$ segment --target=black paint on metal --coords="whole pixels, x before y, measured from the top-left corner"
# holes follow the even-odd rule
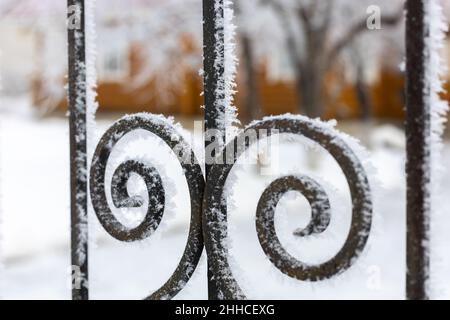
[[[261,132],[268,132],[270,136],[273,130],[282,134],[291,134],[300,135],[316,142],[331,154],[341,168],[347,180],[352,200],[352,221],[350,230],[345,243],[338,253],[328,261],[317,265],[309,265],[299,261],[287,253],[279,241],[274,228],[275,203],[270,200],[279,199],[281,193],[290,189],[304,192],[310,201],[313,209],[321,207],[321,214],[315,212],[307,233],[323,232],[328,225],[329,219],[328,213],[329,207],[328,200],[323,190],[310,180],[303,180],[300,184],[298,178],[288,177],[279,179],[264,192],[258,206],[256,226],[261,246],[274,265],[284,273],[294,278],[302,280],[315,281],[323,280],[344,272],[354,264],[366,245],[370,232],[372,220],[372,203],[370,187],[363,167],[354,153],[342,139],[333,131],[318,125],[313,120],[299,119],[285,119],[281,118],[260,121],[246,129],[240,136],[245,136],[247,131],[256,132],[259,138]],[[222,152],[226,154],[229,149],[233,150],[234,155],[232,163],[213,167],[210,173],[210,180],[215,182],[206,184],[203,206],[204,211],[203,220],[206,250],[210,255],[210,265],[214,274],[220,298],[228,300],[245,299],[245,295],[233,275],[228,261],[227,226],[227,209],[223,202],[224,194],[224,187],[229,174],[236,161],[250,145],[249,141],[238,136],[226,146]],[[235,147],[238,142],[245,140],[245,146]]]
[[[304,136],[318,143],[334,157],[347,179],[352,199],[352,223],[346,242],[337,254],[328,261],[318,265],[306,265],[288,254],[282,247],[275,232],[274,221],[276,203],[287,191],[294,190],[302,193],[309,200],[312,210],[312,220],[304,230],[298,230],[296,234],[303,237],[325,231],[330,221],[330,204],[325,191],[312,179],[302,176],[281,177],[273,182],[261,197],[256,214],[256,228],[261,246],[274,265],[287,275],[300,280],[317,281],[329,278],[346,270],[355,262],[365,246],[370,232],[372,217],[372,205],[369,184],[362,165],[349,147],[334,131],[305,118],[281,118],[265,120],[255,123],[227,144],[224,125],[220,123],[225,111],[221,102],[224,97],[218,88],[224,76],[224,64],[219,62],[224,60],[223,0],[203,0],[204,28],[204,70],[205,132],[213,130],[214,134],[205,134],[205,148],[216,142],[208,139],[214,136],[220,140],[219,145],[224,146],[217,154],[205,155],[206,184],[199,164],[191,148],[184,140],[171,123],[158,117],[140,114],[126,117],[118,121],[104,134],[95,151],[90,172],[90,194],[95,212],[102,226],[113,237],[121,241],[138,241],[150,237],[159,226],[164,212],[166,197],[162,179],[155,168],[142,160],[128,160],[119,165],[110,181],[106,181],[106,169],[110,155],[115,145],[127,134],[136,130],[144,130],[157,136],[173,150],[182,150],[175,153],[184,171],[190,194],[191,204],[191,218],[189,235],[183,256],[177,268],[168,281],[147,299],[171,299],[184,287],[196,268],[205,245],[208,257],[208,289],[209,299],[245,299],[245,295],[233,275],[228,262],[227,231],[227,208],[224,195],[224,185],[231,170],[237,160],[253,142],[245,135],[250,131],[256,133],[258,139],[269,138],[261,133],[284,133]],[[129,228],[120,223],[113,214],[106,196],[106,185],[111,182],[111,194],[114,206],[120,208],[145,206],[145,201],[141,197],[128,195],[126,184],[132,173],[140,175],[146,184],[149,198],[146,217],[137,228]],[[76,111],[70,120],[76,130],[79,117],[86,122],[85,93],[80,97],[76,85],[85,82],[85,76],[76,67],[76,61],[84,61],[84,48],[74,46],[75,35],[69,33],[72,90],[70,91],[71,107]],[[73,234],[77,234],[77,226],[84,226],[81,222],[87,223],[79,211],[81,207],[74,207]],[[72,156],[73,164],[86,168],[86,144],[84,140],[83,161]],[[78,184],[72,185],[72,193],[82,186],[84,191],[87,183],[80,180]],[[87,289],[74,298],[88,299]],[[81,102],[84,112],[74,108]],[[207,159],[211,156],[215,158],[211,164]],[[229,158],[231,153],[231,163],[222,161]],[[78,246],[72,246],[73,256]],[[75,147],[81,141],[74,139]],[[68,3],[83,3],[73,0]],[[81,205],[86,206],[84,197]],[[87,249],[87,243],[81,242]],[[82,33],[84,42],[84,28]]]
[[[311,208],[311,219],[309,224],[304,228],[299,229],[294,232],[294,235],[301,237],[311,236],[310,235],[323,233],[329,227],[331,216],[331,208],[327,193],[314,179],[306,176],[287,176],[278,179],[271,183],[261,196],[257,209],[257,216],[256,220],[258,235],[266,234],[270,224],[273,229],[273,235],[276,236],[274,226],[274,217],[277,205],[281,198],[289,191],[296,191],[303,195],[309,203]],[[268,242],[271,237],[267,236],[263,242]]]
[[[218,18],[223,19],[224,15],[223,0],[203,0],[203,48],[204,70],[204,119],[205,141],[205,150],[208,150],[208,146],[212,143],[218,143],[212,139],[222,139],[218,144],[223,145],[226,139],[226,134],[225,129],[221,130],[217,121],[224,112],[217,102],[225,97],[218,93],[218,84],[224,76],[224,65],[220,64],[216,64],[216,60],[224,60],[224,50],[218,51],[217,48],[224,48],[224,26],[217,22]],[[209,256],[208,258],[208,295],[210,300],[216,300],[219,298],[214,276],[210,267]],[[206,160],[205,169],[207,183],[209,179],[209,174],[213,165]],[[205,155],[205,159],[211,158],[215,159],[214,149],[211,155]]]
[[[407,258],[406,291],[407,298],[413,300],[421,300],[428,299],[426,284],[430,266],[429,249],[428,245],[430,224],[430,195],[429,191],[430,175],[430,153],[429,146],[431,134],[430,123],[430,107],[425,100],[425,96],[430,92],[430,85],[426,81],[425,74],[426,70],[425,61],[425,43],[427,35],[427,23],[425,19],[425,4],[427,0],[407,0],[406,5],[406,71],[407,75],[406,84],[406,121],[407,155],[406,171],[407,175]]]
[[[80,22],[76,29],[74,26],[68,27],[68,45],[69,87],[68,91],[69,105],[70,139],[70,168],[71,202],[71,258],[73,277],[78,278],[73,280],[72,296],[74,300],[88,300],[88,290],[87,223],[88,194],[87,183],[87,140],[86,117],[86,91],[87,87],[86,83],[85,24],[85,7],[84,0],[68,0],[67,4],[69,8],[76,8],[76,13]],[[69,9],[67,14],[74,14]]]
[[[127,134],[137,130],[149,132],[161,139],[172,150],[179,150],[176,154],[185,175],[190,195],[191,207],[191,215],[189,232],[187,241],[183,255],[176,269],[172,275],[162,287],[146,298],[153,300],[165,300],[173,298],[187,283],[196,269],[203,250],[202,215],[202,202],[205,184],[201,167],[189,145],[169,122],[144,115],[133,115],[120,120],[113,125],[102,137],[96,149],[92,162],[90,176],[90,190],[93,207],[98,219],[103,227],[111,236],[120,241],[128,242],[139,241],[150,237],[157,229],[163,216],[165,205],[165,192],[162,179],[155,168],[141,160],[128,160],[118,166],[113,175],[111,183],[112,200],[117,208],[144,206],[144,201],[139,197],[129,196],[126,187],[126,183],[132,173],[139,175],[146,183],[148,194],[147,214],[140,225],[134,228],[128,228],[115,218],[108,203],[106,193],[106,168],[112,151],[117,143]]]

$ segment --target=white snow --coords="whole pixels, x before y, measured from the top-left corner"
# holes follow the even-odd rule
[[[229,213],[230,263],[239,283],[250,298],[297,299],[403,299],[405,283],[405,190],[403,133],[389,125],[371,131],[372,148],[371,161],[378,170],[368,166],[369,158],[350,137],[341,135],[356,150],[368,172],[375,200],[374,223],[368,247],[357,264],[341,276],[318,283],[306,283],[293,280],[280,273],[265,256],[257,240],[254,217],[259,195],[274,178],[285,174],[306,173],[322,185],[330,198],[332,213],[331,225],[325,233],[307,238],[296,238],[292,232],[308,223],[310,208],[303,197],[295,193],[285,195],[277,208],[276,229],[281,241],[290,253],[300,260],[317,263],[331,258],[344,243],[350,224],[351,201],[346,182],[339,168],[331,157],[313,143],[297,138],[282,139],[277,147],[279,158],[276,166],[271,166],[270,174],[262,175],[257,166],[242,162],[237,164],[229,181]],[[65,118],[37,118],[31,115],[27,100],[7,99],[2,101],[0,130],[0,258],[4,256],[5,268],[0,264],[0,296],[9,299],[70,299],[69,204],[69,171],[68,124]],[[120,243],[108,236],[95,219],[90,219],[90,241],[90,264],[91,298],[142,298],[163,284],[178,263],[186,242],[190,210],[188,190],[182,170],[173,153],[154,136],[137,132],[122,140],[113,152],[106,174],[108,181],[117,165],[125,160],[138,158],[155,166],[161,175],[166,192],[166,213],[156,233],[141,243]],[[450,144],[441,142],[449,105],[438,96],[442,91],[443,62],[439,54],[447,29],[438,0],[426,1],[426,14],[429,30],[425,55],[427,59],[427,103],[432,109],[431,132],[431,150],[432,236],[430,244],[432,263],[431,282],[432,298],[450,299],[449,277],[450,257],[446,249],[450,240],[447,230],[450,220],[443,211],[450,203],[443,194],[450,189],[450,174],[442,164],[442,152],[450,156]],[[234,104],[236,64],[232,0],[224,0],[224,17],[217,19],[225,40],[217,48],[216,70],[225,69],[216,93],[220,98],[216,107],[225,111],[218,125],[227,132],[227,140],[233,137],[237,119]],[[96,96],[94,1],[87,1],[87,62],[79,67],[86,71],[87,83],[79,84],[78,90],[87,90],[88,124],[88,163],[92,156],[96,141],[95,130],[104,131],[113,119],[101,119],[96,127],[95,115],[97,107]],[[193,278],[177,298],[205,299],[207,295],[205,256]],[[113,210],[118,219],[126,225],[136,225],[144,217],[139,209]],[[137,178],[129,183],[130,192],[145,196],[141,180]],[[179,38],[173,37],[164,45],[179,50]],[[57,77],[60,69],[44,68],[50,73],[43,78]],[[203,142],[197,135],[193,144],[202,146]],[[160,55],[161,59],[175,60],[169,55]],[[334,124],[316,123],[327,128]]]
[[[236,86],[235,78],[237,69],[237,58],[235,52],[236,47],[235,38],[236,28],[233,22],[234,16],[234,12],[231,0],[215,0],[216,23],[215,27],[217,31],[215,35],[216,41],[214,68],[218,79],[217,83],[217,87],[215,92],[216,100],[214,107],[221,111],[217,120],[216,119],[218,129],[226,133],[226,142],[230,141],[235,135],[235,130],[232,128],[239,123],[237,116],[237,110],[234,104],[234,98]]]
[[[428,25],[425,52],[424,51],[426,71],[425,80],[427,84],[425,89],[426,105],[431,111],[431,127],[430,148],[431,157],[430,162],[431,166],[430,189],[431,198],[430,209],[431,215],[430,220],[431,228],[430,235],[431,259],[430,281],[429,294],[432,296],[437,296],[450,289],[442,283],[437,275],[440,275],[439,269],[445,268],[443,261],[445,260],[447,249],[433,242],[445,241],[449,239],[444,232],[442,222],[446,213],[441,205],[443,193],[442,186],[442,177],[446,170],[443,164],[442,152],[443,148],[442,138],[447,120],[447,115],[449,107],[448,102],[442,99],[440,95],[444,92],[443,85],[447,70],[446,64],[443,58],[443,52],[448,26],[440,1],[436,0],[425,1],[425,18]]]
[[[5,269],[2,273],[2,298],[45,299],[70,299],[70,291],[68,286],[70,258],[69,247],[69,170],[68,126],[66,118],[37,118],[24,115],[29,101],[4,99],[1,133],[2,147],[0,156],[3,223],[1,233],[4,238],[1,251],[5,257]],[[260,175],[256,165],[244,166],[237,174],[234,202],[236,206],[230,214],[230,234],[235,245],[231,249],[235,260],[244,271],[245,283],[240,283],[250,298],[263,298],[398,299],[404,299],[405,249],[405,201],[404,150],[389,144],[375,144],[371,159],[378,170],[377,178],[382,184],[369,246],[353,268],[333,280],[316,283],[290,281],[268,262],[258,243],[254,223],[254,209],[260,193],[272,177]],[[142,243],[124,244],[112,239],[95,223],[98,242],[90,251],[90,282],[92,298],[114,298],[137,299],[144,297],[160,286],[173,271],[182,253],[187,236],[189,212],[189,199],[185,180],[175,156],[164,156],[168,153],[150,137],[146,141],[136,142],[130,157],[144,153],[144,158],[159,160],[176,189],[176,207],[171,215],[164,215],[162,227],[151,237]],[[342,186],[345,182],[331,159],[320,150],[316,151],[317,165],[311,168],[306,152],[310,149],[295,141],[280,141],[280,171],[273,171],[274,177],[281,173],[292,172],[307,174],[317,178],[328,192],[332,202],[332,224],[329,237],[318,236],[300,240],[287,231],[280,236],[282,243],[298,258],[315,260],[327,258],[334,248],[325,249],[322,256],[316,253],[334,239],[338,245],[348,220],[348,196]],[[309,209],[301,196],[282,198],[281,211],[277,213],[276,230],[294,231],[307,221]],[[207,295],[205,262],[177,298],[205,299]],[[99,119],[98,132],[103,132],[115,119]],[[440,267],[437,275],[443,284],[449,283],[450,275]],[[444,172],[442,190],[450,191],[450,174]],[[450,222],[445,214],[440,221],[443,230]],[[447,196],[438,204],[444,208],[450,204]],[[448,291],[439,292],[438,298],[449,299]],[[450,145],[447,141],[444,150],[446,157],[450,156]],[[439,237],[436,246],[445,246],[444,237]],[[443,260],[444,266],[448,271],[449,261]]]
[[[87,93],[87,120],[88,142],[88,159],[92,159],[92,154],[95,148],[94,142],[95,134],[95,116],[98,106],[96,99],[97,97],[97,80],[96,63],[97,51],[96,47],[97,39],[95,28],[96,27],[95,18],[95,10],[96,0],[86,1],[86,9],[85,15],[86,21],[85,25],[86,29],[86,71]]]

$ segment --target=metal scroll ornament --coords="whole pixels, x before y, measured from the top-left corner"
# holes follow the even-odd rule
[[[274,181],[263,193],[259,201],[256,214],[256,228],[260,244],[263,250],[275,267],[288,276],[303,281],[318,281],[330,278],[345,271],[356,261],[366,244],[370,232],[372,217],[372,204],[369,183],[362,165],[354,153],[342,139],[333,130],[304,117],[279,117],[261,121],[247,128],[241,135],[245,136],[247,131],[271,133],[271,129],[276,129],[281,134],[291,134],[300,135],[316,142],[331,154],[341,168],[349,185],[353,207],[351,227],[345,243],[338,253],[331,259],[318,265],[310,265],[298,260],[287,252],[281,244],[275,231],[274,216],[277,203],[286,192],[291,191],[301,192],[309,202],[312,209],[312,219],[306,228],[295,233],[304,237],[325,231],[330,221],[330,204],[326,194],[319,184],[312,179],[304,176],[285,176]],[[233,276],[228,260],[227,231],[227,211],[223,192],[226,180],[235,162],[250,146],[247,139],[245,147],[232,148],[239,141],[245,141],[241,137],[237,137],[225,147],[222,153],[227,154],[228,149],[234,148],[234,158],[232,163],[214,166],[210,174],[210,181],[214,182],[206,185],[203,203],[203,224],[205,239],[205,244],[211,266],[218,283],[220,291],[219,296],[223,299],[240,299],[246,297]]]
[[[214,275],[217,286],[217,297],[221,299],[244,299],[245,295],[234,278],[228,260],[227,233],[227,212],[224,188],[227,178],[236,161],[250,145],[250,141],[239,136],[229,143],[216,158],[218,164],[212,166],[208,182],[205,184],[201,168],[192,150],[169,121],[153,116],[139,114],[121,119],[107,131],[98,145],[92,162],[90,186],[93,207],[100,222],[106,231],[117,240],[129,242],[142,240],[151,236],[158,227],[164,213],[165,203],[165,193],[161,178],[155,168],[135,160],[129,160],[119,165],[113,175],[111,182],[111,194],[114,205],[119,208],[130,207],[140,207],[144,203],[141,198],[128,196],[126,185],[131,173],[139,174],[146,183],[149,201],[145,218],[139,226],[130,229],[121,224],[113,215],[107,201],[105,183],[105,173],[108,159],[116,143],[127,134],[135,130],[145,130],[159,137],[172,149],[180,150],[176,154],[184,171],[190,194],[191,204],[191,215],[189,235],[183,256],[176,270],[167,282],[158,290],[147,298],[152,299],[169,299],[174,297],[185,285],[192,275],[198,263],[205,243],[209,266]],[[244,130],[240,135],[245,135],[248,130],[271,133],[271,129],[276,129],[281,134],[291,134],[300,135],[316,142],[330,153],[340,166],[347,180],[350,190],[353,206],[351,227],[345,243],[338,253],[328,261],[318,265],[309,265],[298,260],[289,254],[282,246],[275,231],[274,218],[277,203],[287,191],[297,191],[302,193],[309,202],[312,209],[312,218],[307,227],[295,233],[299,236],[305,237],[325,231],[330,222],[331,210],[329,201],[325,191],[317,182],[307,176],[287,176],[278,178],[265,190],[260,198],[256,214],[256,229],[261,247],[274,266],[290,277],[304,281],[317,281],[326,279],[345,271],[354,263],[362,251],[367,241],[371,227],[372,207],[369,184],[362,165],[351,149],[347,145],[334,131],[304,117],[277,118],[258,122]],[[231,147],[234,152],[231,163],[222,164],[224,156],[229,154]],[[244,142],[244,146],[235,147],[238,142]],[[185,161],[188,154],[191,161]]]
[[[184,172],[190,193],[191,215],[188,240],[182,257],[174,273],[162,287],[147,298],[150,299],[171,299],[182,289],[192,275],[198,263],[203,250],[202,217],[202,201],[204,189],[204,180],[201,168],[190,147],[179,134],[169,121],[160,118],[142,114],[124,118],[116,123],[104,134],[97,147],[92,161],[90,185],[91,197],[94,209],[99,220],[104,229],[113,237],[121,241],[130,242],[142,240],[151,236],[158,227],[164,214],[165,202],[165,192],[161,178],[156,169],[138,161],[130,160],[123,163],[115,170],[111,183],[111,191],[114,204],[117,208],[134,207],[140,207],[144,204],[141,198],[129,196],[126,187],[127,180],[133,172],[142,177],[147,187],[148,197],[147,213],[141,224],[131,229],[120,223],[113,215],[107,201],[105,185],[105,173],[108,160],[115,145],[127,134],[136,130],[144,130],[154,134],[164,141],[172,149],[179,148],[181,152],[177,154]],[[184,161],[183,155],[188,155],[192,161]]]

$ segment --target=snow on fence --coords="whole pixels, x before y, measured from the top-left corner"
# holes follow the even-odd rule
[[[88,299],[87,283],[88,279],[88,259],[87,255],[88,245],[87,223],[88,211],[88,191],[87,186],[88,182],[87,135],[87,92],[86,49],[85,14],[85,5],[84,0],[68,0],[68,32],[69,84],[68,93],[70,109],[69,121],[70,125],[71,192],[71,220],[72,266],[77,266],[76,275],[79,282],[73,292],[73,299]]]
[[[351,227],[345,243],[336,255],[324,263],[312,265],[301,262],[289,254],[281,244],[275,231],[274,216],[277,203],[287,191],[301,192],[311,204],[312,217],[308,226],[296,234],[303,237],[323,232],[328,226],[332,209],[326,193],[318,183],[309,177],[298,175],[283,176],[274,181],[261,195],[256,214],[256,228],[261,247],[274,266],[290,277],[305,281],[318,281],[330,278],[345,271],[355,262],[365,247],[370,232],[372,217],[371,189],[363,167],[355,154],[337,132],[319,121],[292,115],[267,118],[253,123],[235,136],[231,127],[235,121],[235,110],[232,106],[235,67],[231,2],[227,0],[203,0],[204,34],[205,151],[217,142],[220,147],[212,150],[212,162],[205,161],[205,176],[195,154],[175,125],[165,117],[146,114],[138,114],[125,117],[112,126],[100,140],[92,159],[89,178],[87,147],[88,136],[87,123],[88,114],[87,99],[92,84],[87,79],[85,8],[85,0],[68,0],[69,14],[75,11],[81,23],[78,28],[69,28],[69,86],[71,165],[72,265],[77,266],[78,280],[73,283],[73,299],[88,299],[88,191],[91,198],[94,210],[103,228],[114,238],[128,243],[148,238],[158,228],[165,210],[165,193],[161,175],[152,165],[140,160],[128,160],[119,165],[113,175],[110,187],[114,206],[121,208],[143,207],[145,203],[141,197],[129,195],[126,186],[131,174],[137,174],[145,181],[148,195],[147,212],[141,224],[133,228],[126,227],[113,215],[107,200],[105,176],[106,166],[115,145],[127,134],[140,130],[153,133],[174,150],[184,171],[190,194],[191,212],[189,235],[183,255],[175,271],[163,286],[147,298],[152,299],[171,299],[186,285],[197,266],[204,247],[207,251],[209,299],[244,299],[245,295],[232,273],[228,259],[226,190],[225,183],[236,161],[254,141],[245,138],[256,131],[256,140],[265,139],[274,133],[300,135],[315,141],[330,153],[340,166],[348,182],[353,205]],[[430,167],[432,115],[431,106],[436,93],[440,88],[437,76],[429,68],[435,68],[436,37],[430,36],[431,15],[439,9],[436,0],[408,0],[406,6],[407,16],[407,124],[408,178],[407,265],[407,297],[411,299],[426,299],[429,273]]]
[[[441,77],[445,69],[440,56],[440,52],[447,27],[439,0],[408,0],[406,4],[406,70],[407,74],[406,91],[406,122],[407,156],[406,168],[407,172],[407,262],[406,293],[408,299],[428,299],[430,295],[430,245],[431,213],[437,211],[432,204],[433,195],[437,190],[437,183],[441,166],[439,156],[442,146],[441,139],[445,126],[448,104],[438,96],[443,92]]]

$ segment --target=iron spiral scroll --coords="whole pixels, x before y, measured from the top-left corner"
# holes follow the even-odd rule
[[[350,231],[343,246],[335,256],[326,262],[316,265],[310,265],[297,260],[284,249],[276,234],[274,219],[277,203],[287,191],[297,191],[302,193],[309,202],[312,210],[310,223],[302,230],[295,233],[303,237],[324,232],[330,223],[330,205],[327,194],[317,182],[307,176],[287,176],[276,179],[263,193],[259,201],[256,214],[256,229],[261,247],[274,266],[288,276],[303,281],[318,281],[327,279],[344,272],[354,264],[366,245],[372,224],[372,202],[369,182],[362,164],[352,150],[334,130],[316,121],[301,116],[295,117],[280,117],[260,121],[250,126],[226,146],[217,158],[216,163],[223,163],[222,157],[229,154],[229,148],[235,151],[232,161],[225,164],[213,166],[209,179],[214,183],[207,183],[203,203],[203,225],[206,249],[209,261],[220,290],[219,295],[220,299],[245,299],[246,297],[232,273],[228,260],[227,229],[227,210],[224,197],[224,187],[229,174],[237,160],[250,146],[251,142],[243,138],[249,130],[255,132],[260,139],[259,132],[271,134],[274,128],[281,134],[291,134],[303,136],[317,143],[331,154],[342,170],[346,178],[350,191],[353,208]],[[245,141],[245,145],[236,147],[237,141]]]
[[[282,246],[275,231],[274,217],[277,203],[286,192],[294,190],[302,193],[310,203],[312,211],[311,220],[306,228],[297,232],[298,236],[304,237],[325,231],[330,223],[331,209],[327,194],[317,182],[306,176],[286,176],[278,178],[265,190],[260,198],[256,214],[256,229],[262,249],[275,267],[288,276],[304,281],[317,281],[326,279],[345,271],[354,263],[365,246],[371,229],[372,207],[369,183],[361,163],[351,149],[333,130],[305,117],[282,117],[259,121],[247,128],[224,148],[215,161],[206,184],[199,164],[193,151],[171,123],[159,117],[140,114],[121,119],[106,132],[98,144],[92,163],[90,183],[91,197],[96,214],[102,226],[113,237],[121,241],[137,241],[148,238],[158,227],[164,213],[165,193],[161,178],[155,168],[136,160],[128,160],[118,166],[113,175],[111,182],[111,194],[114,206],[119,208],[130,207],[140,207],[144,203],[140,197],[129,197],[125,184],[132,173],[139,174],[146,183],[149,199],[146,217],[137,228],[130,229],[121,224],[113,215],[106,199],[105,174],[108,159],[116,143],[127,134],[135,130],[145,130],[159,137],[173,150],[180,150],[176,154],[184,171],[190,193],[191,215],[189,235],[182,259],[170,279],[158,290],[147,299],[170,299],[181,291],[196,269],[205,244],[208,257],[208,263],[218,286],[218,299],[246,299],[245,295],[234,277],[228,261],[227,230],[227,211],[224,187],[228,176],[236,161],[251,144],[249,140],[240,138],[249,131],[271,133],[274,128],[281,134],[293,134],[303,136],[316,142],[330,153],[340,166],[348,182],[353,205],[351,227],[346,241],[341,250],[330,260],[319,265],[308,265],[291,256]],[[224,157],[229,154],[231,147],[233,151],[232,161],[223,162]],[[240,141],[246,145],[237,146]],[[258,135],[258,139],[266,138]]]
[[[180,153],[177,154],[185,175],[190,195],[191,215],[188,239],[183,255],[175,271],[163,286],[146,298],[151,300],[171,299],[183,288],[192,275],[197,266],[203,250],[203,236],[201,223],[202,207],[202,199],[205,185],[201,168],[190,147],[169,121],[159,117],[141,114],[123,118],[114,124],[102,137],[96,149],[92,162],[90,180],[90,191],[94,210],[102,226],[111,236],[120,241],[129,242],[142,240],[151,236],[157,229],[163,216],[165,207],[165,192],[161,177],[155,168],[145,163],[134,160],[128,160],[118,166],[113,175],[111,183],[111,190],[113,203],[117,208],[134,207],[141,207],[144,203],[140,197],[129,197],[126,186],[129,177],[133,173],[139,175],[146,183],[148,194],[148,203],[146,216],[139,226],[130,229],[119,222],[112,213],[107,201],[105,185],[105,175],[107,163],[114,146],[127,134],[136,130],[144,130],[154,134],[167,144],[171,149],[180,148]],[[191,161],[185,161],[184,155],[189,156]]]

